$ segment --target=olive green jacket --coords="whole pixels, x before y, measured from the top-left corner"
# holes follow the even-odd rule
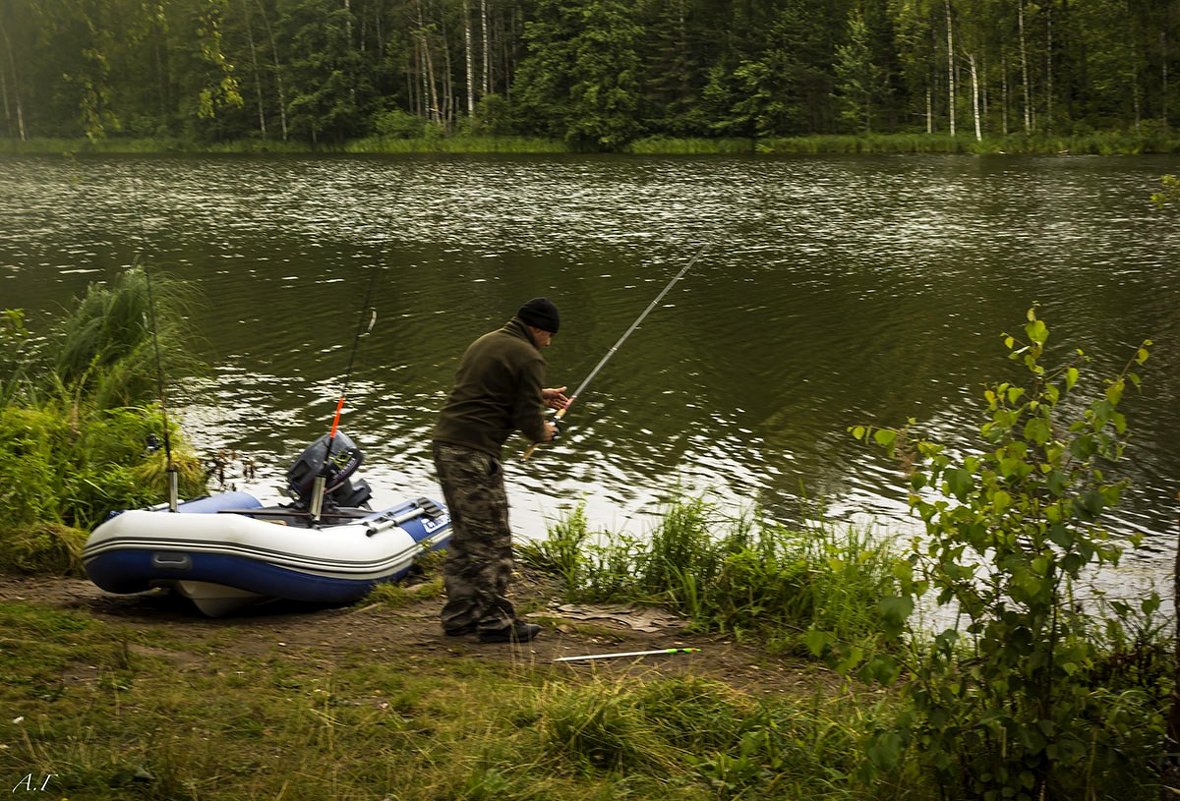
[[[453,388],[436,424],[433,439],[438,442],[469,447],[500,458],[503,444],[515,430],[519,430],[534,443],[545,438],[542,391],[546,363],[525,324],[515,316],[501,328],[484,335],[471,344],[462,356]]]

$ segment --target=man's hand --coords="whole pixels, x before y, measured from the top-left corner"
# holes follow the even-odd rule
[[[567,388],[564,386],[559,388],[548,388],[542,389],[542,398],[545,405],[549,408],[556,410],[561,410],[567,407],[572,399],[568,397],[564,394]]]
[[[546,430],[546,442],[554,442],[560,437],[560,427],[556,420],[550,420],[545,422]]]

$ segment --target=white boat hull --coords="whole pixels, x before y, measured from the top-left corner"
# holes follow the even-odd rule
[[[412,568],[415,558],[427,551],[444,547],[450,538],[450,518],[442,508],[425,498],[375,512],[348,510],[357,517],[326,517],[323,524],[312,526],[306,514],[280,508],[263,508],[250,496],[236,493],[182,506],[177,514],[162,510],[129,510],[116,515],[93,530],[82,557],[89,578],[108,592],[133,593],[168,585],[190,598],[207,614],[218,615],[260,600],[274,598],[330,604],[350,603],[366,595],[376,583],[399,580]]]

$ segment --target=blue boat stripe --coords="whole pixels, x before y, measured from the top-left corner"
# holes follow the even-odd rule
[[[319,568],[344,572],[367,572],[380,569],[412,557],[418,551],[428,549],[433,546],[435,538],[431,536],[418,541],[396,553],[379,559],[366,561],[299,557],[290,553],[250,546],[192,540],[149,540],[142,538],[122,538],[107,540],[100,545],[88,546],[83,553],[84,563],[110,551],[129,548],[146,551],[190,552],[252,557],[275,564],[307,569]],[[449,534],[449,527],[444,533]]]

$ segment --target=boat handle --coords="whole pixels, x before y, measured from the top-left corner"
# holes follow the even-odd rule
[[[422,507],[416,507],[393,518],[379,520],[372,523],[366,524],[366,534],[370,537],[380,532],[393,527],[399,526],[403,523],[427,513]]]
[[[159,552],[152,554],[152,563],[153,567],[163,569],[189,571],[192,567],[192,560],[189,554],[181,553]]]

